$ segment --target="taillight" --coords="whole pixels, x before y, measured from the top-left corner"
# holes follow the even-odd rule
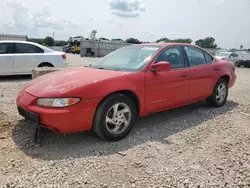
[[[66,59],[66,54],[63,54],[62,57],[65,61]]]

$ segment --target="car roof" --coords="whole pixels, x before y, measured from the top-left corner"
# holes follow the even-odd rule
[[[235,52],[227,51],[221,51],[217,53],[230,54]]]
[[[17,43],[30,44],[34,45],[43,49],[44,50],[51,52],[54,51],[44,46],[34,42],[27,41],[13,40],[0,40],[0,43]]]
[[[201,47],[192,44],[184,43],[173,43],[170,42],[166,43],[148,43],[136,44],[134,45],[145,46],[157,46],[161,47],[174,46],[192,46],[200,48]]]
[[[38,43],[28,41],[14,40],[0,40],[0,43],[19,43],[32,44],[37,45]]]

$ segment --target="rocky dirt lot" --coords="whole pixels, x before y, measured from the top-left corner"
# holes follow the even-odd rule
[[[130,135],[124,140],[113,143],[102,141],[92,133],[81,133],[66,135],[59,135],[49,132],[44,132],[43,137],[44,141],[41,147],[33,144],[34,126],[30,123],[24,122],[17,112],[15,104],[15,98],[18,91],[29,81],[29,77],[20,77],[1,79],[0,86],[0,187],[65,187],[69,188],[86,187],[138,187],[142,188],[171,187],[194,187],[198,188],[205,187],[238,187],[243,188],[250,187],[250,69],[238,68],[237,72],[238,78],[235,87],[230,90],[227,104],[220,108],[210,108],[203,102],[145,117],[138,122]]]

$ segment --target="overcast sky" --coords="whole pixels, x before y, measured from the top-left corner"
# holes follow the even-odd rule
[[[70,0],[1,0],[0,11],[0,33],[26,34],[29,37],[44,37],[55,33],[55,39],[61,39],[66,40],[73,35],[82,35],[88,38],[92,29],[98,30],[97,37],[118,38],[126,39],[130,37],[134,37],[144,41],[155,41],[161,37],[176,38],[185,38],[189,37],[194,40],[210,36],[215,38],[217,44],[221,47],[234,47],[239,48],[241,44],[246,48],[250,48],[250,0]]]

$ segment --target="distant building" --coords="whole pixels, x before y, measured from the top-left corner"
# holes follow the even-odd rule
[[[26,35],[22,35],[8,34],[0,34],[0,40],[16,40],[23,41],[27,41],[28,37]]]

